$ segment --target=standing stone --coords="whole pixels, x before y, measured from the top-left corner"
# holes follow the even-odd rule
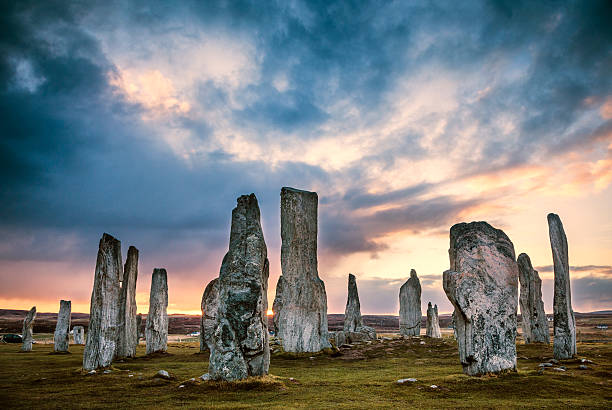
[[[123,279],[121,285],[121,289],[119,311],[119,325],[116,356],[118,358],[130,357],[133,358],[136,354],[136,348],[138,344],[138,339],[136,293],[136,286],[138,271],[138,262],[139,250],[131,245],[128,250],[127,257],[123,272]]]
[[[542,298],[541,285],[542,283],[537,271],[533,269],[529,256],[525,253],[521,253],[517,260],[519,272],[520,292],[520,297],[519,301],[522,319],[523,337],[526,343],[549,343],[549,335],[548,324],[545,313]]]
[[[70,337],[69,332],[70,328],[71,316],[71,301],[60,300],[60,307],[56,324],[56,328],[54,334],[54,352],[68,352]]]
[[[548,220],[550,241],[552,250],[554,271],[554,299],[553,303],[554,317],[554,334],[553,351],[555,359],[566,359],[571,358],[576,355],[576,336],[575,319],[571,301],[571,296],[570,277],[568,255],[568,244],[562,223],[558,215],[550,213],[547,218]]]
[[[146,322],[146,354],[158,352],[167,352],[168,323],[167,309],[168,303],[168,294],[167,273],[165,269],[161,268],[155,268],[152,277],[150,293],[149,310]]]
[[[218,281],[218,306],[209,362],[209,373],[212,379],[229,381],[244,379],[250,376],[259,376],[268,374],[270,356],[267,320],[267,286],[269,271],[269,263],[267,257],[267,250],[260,222],[260,212],[255,194],[241,196],[237,200],[237,205],[232,212],[232,216],[229,249],[223,260]]]
[[[317,215],[318,197],[316,192],[311,192],[285,187],[281,191],[281,262],[282,274],[279,278],[273,307],[275,331],[285,351],[292,352],[315,352],[331,347],[328,338],[327,301],[324,282],[319,278],[317,268]]]
[[[137,340],[137,344],[139,344],[140,340],[140,339],[144,339],[144,332],[142,328],[142,314],[138,314],[136,318],[137,328],[137,335],[138,339]]]
[[[90,318],[84,351],[83,362],[83,370],[90,370],[109,366],[115,355],[119,318],[120,281],[123,276],[121,260],[121,242],[108,234],[104,233],[99,244],[94,281],[90,306]]]
[[[218,278],[215,278],[207,285],[203,294],[201,304],[202,318],[201,316],[200,339],[200,352],[203,352],[207,349],[211,349],[213,341],[213,336],[216,326],[216,321],[219,302],[219,282]]]
[[[450,229],[450,269],[443,273],[443,287],[455,310],[457,337],[460,360],[464,372],[469,375],[478,375],[516,369],[516,331],[518,292],[518,273],[513,244],[504,232],[494,228],[486,222],[458,223]]]
[[[84,331],[84,327],[82,326],[74,326],[73,329],[73,338],[74,344],[82,345],[85,344]]]
[[[428,304],[427,314],[426,331],[426,336],[433,338],[441,338],[441,333],[439,324],[437,303],[433,308],[430,301]]]
[[[372,327],[364,326],[360,310],[360,302],[356,282],[355,275],[349,274],[348,283],[348,296],[345,311],[344,324],[343,329],[345,334],[349,340],[349,342],[366,340],[371,339],[376,339],[376,332]]]
[[[421,287],[419,279],[415,270],[411,268],[410,278],[401,286],[399,296],[400,307],[399,320],[400,334],[404,336],[419,336],[420,334],[422,312],[421,311]]]
[[[25,317],[22,332],[22,344],[21,351],[28,352],[32,350],[33,336],[33,323],[36,317],[36,308],[34,305],[28,312]]]

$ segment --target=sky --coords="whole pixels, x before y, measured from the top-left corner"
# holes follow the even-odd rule
[[[397,314],[399,288],[414,268],[421,279],[423,312],[429,300],[447,314],[452,308],[442,289],[442,272],[448,268],[449,229],[455,223],[485,220],[511,237],[517,255],[525,251],[542,277],[545,310],[552,313],[553,272],[546,214],[559,213],[568,238],[573,308],[578,312],[612,309],[612,5],[607,1],[260,1],[130,1],[0,1],[0,308],[57,312],[60,298],[72,300],[73,312],[88,312],[99,239],[105,231],[122,241],[123,259],[130,244],[141,250],[136,300],[139,312],[146,313],[152,268],[163,267],[168,271],[170,313],[198,313],[203,289],[217,275],[229,241],[231,213],[238,196],[254,192],[258,199],[271,268],[268,295],[271,307],[280,270],[280,190],[284,185],[319,193],[319,274],[326,284],[329,313],[344,313],[348,273],[356,274],[363,314]]]

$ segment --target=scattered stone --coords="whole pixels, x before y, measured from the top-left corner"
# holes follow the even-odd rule
[[[557,367],[556,367],[552,369],[555,371],[564,372],[567,370],[565,368]]]
[[[553,364],[551,363],[541,363],[540,362],[539,367],[553,367]]]
[[[134,377],[134,375],[133,374],[129,374],[128,377]]]
[[[230,381],[244,379],[250,376],[259,376],[268,374],[270,356],[267,320],[267,294],[269,270],[269,262],[267,258],[267,250],[260,222],[260,212],[257,200],[254,194],[241,196],[237,200],[237,205],[232,212],[232,216],[229,249],[223,260],[219,277],[219,302],[209,364],[209,373],[213,379]]]
[[[421,311],[421,287],[419,279],[415,270],[411,268],[410,278],[401,286],[399,296],[400,311],[399,312],[399,326],[400,334],[404,336],[418,336],[420,333],[422,312]]]
[[[199,377],[202,381],[207,381],[211,380],[210,374],[208,373],[206,373],[202,375]]]
[[[90,318],[83,358],[83,369],[89,370],[101,367],[109,367],[115,355],[119,317],[120,280],[123,276],[121,261],[121,242],[108,234],[104,233],[99,243],[95,274],[90,307]]]
[[[581,370],[587,370],[590,368],[587,366],[582,364],[578,366],[578,369]]]
[[[549,344],[549,329],[542,299],[541,285],[542,283],[537,271],[533,269],[529,256],[522,252],[518,257],[517,262],[519,272],[520,292],[520,305],[522,321],[523,337],[526,344],[535,343],[544,343]]]
[[[553,358],[554,359],[550,359],[549,362],[554,364],[558,364],[559,362],[559,361]]]
[[[376,332],[374,328],[364,325],[360,310],[360,302],[356,282],[355,275],[349,274],[348,283],[348,296],[345,310],[344,327],[344,333],[349,342],[361,342],[376,339]]]
[[[420,345],[424,345],[427,344],[423,341],[420,341],[419,343]]]
[[[404,378],[406,379],[401,379],[397,380],[396,384],[403,384],[408,382],[412,383],[417,381],[417,379],[415,378]]]
[[[54,334],[54,352],[68,352],[70,336],[69,333],[71,317],[71,301],[60,300],[60,308],[58,314],[58,318],[56,324],[56,328]]]
[[[581,358],[581,362],[584,363],[592,363],[594,362],[588,359],[583,358],[582,360]]]
[[[149,354],[157,352],[167,352],[168,323],[167,309],[168,303],[168,296],[167,273],[165,269],[161,268],[155,268],[153,272],[150,293],[149,310],[146,323],[146,353]]]
[[[201,310],[202,314],[201,318],[200,335],[200,353],[211,348],[213,341],[213,336],[216,326],[216,321],[219,302],[219,282],[217,277],[208,283],[203,294],[201,304]]]
[[[123,275],[121,286],[119,305],[119,321],[116,358],[135,357],[139,338],[139,331],[137,319],[136,287],[138,272],[138,262],[139,250],[131,245],[128,250],[126,261],[124,266]]]
[[[279,278],[276,289],[276,295],[273,306],[275,331],[282,343],[283,349],[288,352],[316,352],[331,347],[328,338],[327,299],[324,282],[319,278],[317,268],[317,215],[318,197],[316,192],[311,192],[285,187],[281,189],[281,235],[282,239],[281,256],[282,274]]]
[[[547,216],[549,228],[549,234],[553,257],[554,275],[554,298],[553,302],[554,318],[554,338],[553,347],[554,357],[558,359],[566,359],[571,358],[576,355],[576,336],[575,319],[571,301],[570,275],[568,257],[568,245],[567,240],[562,223],[558,215],[551,213]]]
[[[104,374],[109,374],[113,371],[106,369],[108,370],[104,370],[103,373]]]
[[[33,329],[32,331],[34,321],[36,317],[36,308],[34,305],[28,312],[24,320],[22,331],[22,344],[21,351],[28,352],[32,350],[33,338]]]
[[[183,388],[186,386],[184,385],[179,385],[178,388]]]
[[[426,336],[433,338],[441,338],[441,333],[439,323],[437,303],[432,309],[431,301],[428,304],[427,314],[426,331]]]
[[[455,310],[459,354],[464,373],[474,376],[516,369],[516,334],[518,291],[518,273],[513,244],[504,232],[494,228],[486,222],[458,223],[450,229],[450,269],[443,273],[443,287]]]
[[[91,370],[85,375],[93,375],[97,373],[96,370]]]
[[[170,379],[171,377],[169,373],[165,370],[160,370],[156,373],[155,377],[157,377],[165,379]]]
[[[431,385],[430,388],[435,389],[439,388],[438,387],[437,385]]]
[[[74,344],[82,345],[85,344],[84,330],[83,326],[78,325],[73,327],[73,336]]]

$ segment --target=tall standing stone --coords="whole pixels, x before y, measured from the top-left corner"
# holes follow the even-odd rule
[[[139,344],[140,340],[144,338],[144,332],[142,328],[142,314],[138,314],[136,318],[137,335],[138,339],[137,340],[137,344]]]
[[[427,311],[426,332],[426,336],[433,338],[441,338],[441,333],[439,323],[437,303],[433,308],[431,302],[429,302]]]
[[[516,369],[516,329],[518,293],[518,273],[513,244],[504,232],[494,228],[486,222],[458,223],[450,229],[450,269],[443,273],[443,286],[447,296],[455,308],[457,337],[460,360],[464,372],[469,375],[478,375]]]
[[[168,294],[167,273],[165,269],[161,268],[155,268],[152,277],[150,293],[149,310],[146,322],[146,353],[149,354],[157,352],[167,352],[168,325],[168,317],[167,313],[168,299]]]
[[[215,278],[207,285],[203,294],[201,304],[202,318],[201,316],[200,339],[200,353],[211,348],[213,341],[213,335],[216,327],[216,323],[219,300],[219,282],[218,278]]]
[[[71,315],[71,301],[60,300],[60,307],[56,324],[56,328],[54,334],[54,352],[68,352],[70,337],[69,333],[70,329]]]
[[[267,257],[267,250],[260,222],[260,212],[255,194],[241,196],[237,200],[237,205],[232,212],[232,216],[229,249],[223,260],[218,281],[219,294],[215,328],[209,362],[209,372],[212,379],[229,381],[244,379],[250,376],[260,376],[268,373],[270,357],[267,320],[267,286],[269,271],[269,263]]]
[[[400,306],[399,319],[400,334],[404,336],[419,336],[420,334],[422,312],[421,311],[421,287],[419,279],[415,270],[411,268],[410,278],[401,286],[399,296],[399,302]]]
[[[319,278],[317,268],[317,215],[318,197],[316,192],[311,192],[285,187],[281,191],[281,262],[282,274],[279,278],[273,308],[275,329],[285,351],[294,352],[316,352],[331,346],[328,339],[327,300],[324,282]]]
[[[84,331],[84,327],[79,325],[73,327],[73,338],[74,344],[81,345],[85,344]]]
[[[576,336],[575,319],[571,301],[571,296],[570,277],[568,255],[568,244],[562,223],[558,215],[552,213],[547,216],[548,221],[550,241],[552,250],[554,271],[554,298],[553,302],[554,320],[554,334],[553,351],[555,359],[565,359],[572,358],[576,353]]]
[[[376,332],[372,327],[364,326],[360,310],[360,304],[355,275],[349,273],[348,282],[348,294],[343,327],[344,333],[349,342],[366,340],[371,339],[376,339]]]
[[[541,285],[542,283],[537,271],[533,269],[529,256],[525,253],[521,253],[517,260],[519,272],[520,292],[520,297],[519,302],[522,319],[523,337],[526,343],[549,343],[549,333],[548,324],[544,309],[544,305],[542,299]]]
[[[88,370],[109,366],[115,355],[119,318],[120,281],[123,276],[121,260],[121,242],[105,232],[100,240],[90,307],[90,318],[83,358],[83,369]]]
[[[28,312],[24,320],[22,332],[22,344],[21,351],[28,352],[32,350],[33,336],[33,323],[36,317],[36,308],[34,305]]]
[[[136,287],[138,271],[138,262],[139,250],[131,245],[128,250],[127,257],[124,267],[121,288],[119,312],[119,323],[116,358],[131,357],[135,357],[138,343],[138,339],[136,293]]]

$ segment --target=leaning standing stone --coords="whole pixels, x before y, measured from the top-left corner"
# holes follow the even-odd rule
[[[400,334],[404,336],[420,336],[421,320],[421,287],[419,279],[415,270],[413,268],[410,273],[410,278],[401,286],[399,296],[400,307],[399,318]]]
[[[74,344],[82,345],[85,343],[84,332],[84,327],[82,326],[74,326],[73,329],[73,338]]]
[[[167,273],[165,269],[161,268],[155,268],[153,272],[150,293],[149,311],[146,322],[146,353],[149,354],[156,352],[163,352],[167,351],[168,324],[167,308],[168,304],[168,294]]]
[[[22,332],[22,344],[21,351],[28,352],[32,350],[33,336],[33,323],[36,317],[36,307],[34,306],[28,312],[24,320]]]
[[[123,276],[121,260],[121,242],[105,232],[100,240],[90,307],[90,318],[84,351],[83,362],[83,370],[90,370],[109,366],[115,355],[119,318],[120,281]]]
[[[455,308],[457,337],[460,360],[464,372],[469,375],[478,375],[516,369],[516,316],[518,297],[518,273],[513,244],[503,231],[494,228],[486,222],[457,223],[450,229],[450,269],[443,273],[443,286],[447,296]]]
[[[127,257],[124,267],[121,288],[119,312],[119,325],[116,358],[130,357],[135,357],[138,343],[137,313],[136,296],[136,286],[138,271],[138,260],[139,250],[133,246],[129,246]]]
[[[519,270],[520,294],[520,306],[522,319],[523,337],[526,343],[549,343],[549,330],[542,299],[541,284],[542,283],[537,271],[533,269],[529,256],[523,253],[518,256],[517,262]]]
[[[200,339],[200,352],[204,352],[207,348],[210,349],[213,342],[213,336],[216,326],[217,313],[219,302],[219,283],[218,278],[215,278],[207,285],[203,294],[201,304],[202,318],[201,316]]]
[[[316,352],[331,346],[328,339],[327,300],[324,282],[319,278],[317,268],[317,217],[318,197],[316,192],[311,192],[285,187],[281,191],[281,262],[282,274],[279,278],[273,308],[275,329],[285,351],[292,352]]]
[[[554,319],[554,336],[553,351],[555,359],[566,359],[571,358],[576,355],[576,338],[575,319],[571,301],[571,294],[569,264],[568,259],[568,244],[562,223],[558,215],[550,213],[547,218],[548,220],[550,241],[552,250],[554,271],[554,299],[553,303]]]
[[[430,301],[428,304],[427,314],[426,331],[426,336],[433,338],[441,338],[441,333],[439,325],[438,313],[437,304],[433,308]]]
[[[54,352],[68,352],[69,344],[69,334],[71,318],[71,301],[60,300],[60,307],[56,324],[56,328],[54,334]]]
[[[260,212],[255,194],[240,196],[232,213],[229,249],[223,260],[218,281],[219,292],[216,325],[212,340],[209,364],[209,373],[212,379],[230,381],[244,379],[250,376],[260,376],[268,373],[270,357],[267,320],[267,286],[269,271],[269,263],[267,257],[267,250],[260,222]]]

